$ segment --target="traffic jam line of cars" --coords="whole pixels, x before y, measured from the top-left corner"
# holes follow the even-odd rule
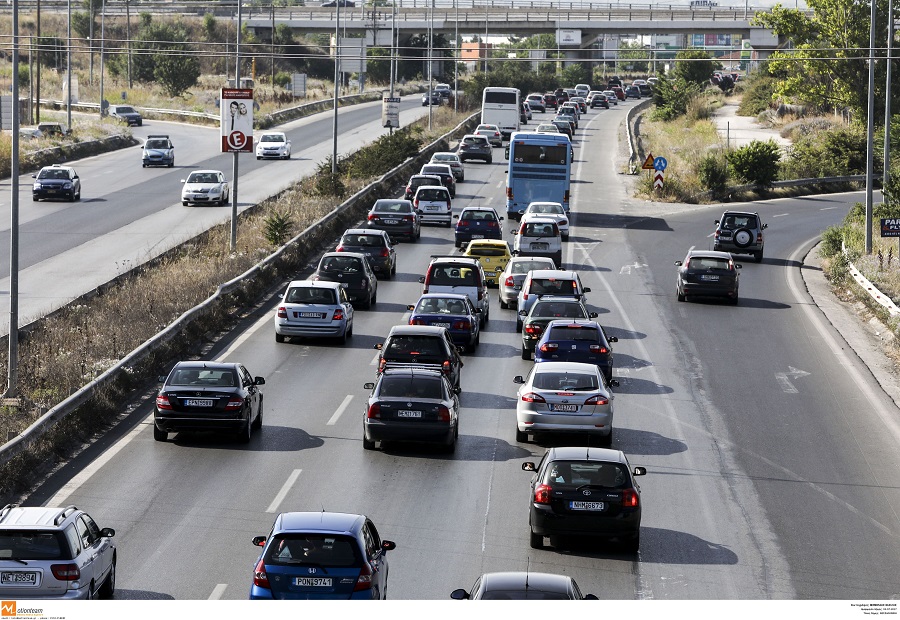
[[[392,327],[377,349],[375,377],[362,386],[369,392],[362,418],[362,446],[367,452],[386,442],[431,442],[452,453],[459,440],[463,355],[475,353],[490,319],[491,288],[496,288],[501,308],[515,312],[523,360],[535,360],[526,374],[516,376],[516,442],[526,443],[536,436],[576,436],[576,445],[548,447],[538,462],[524,461],[521,470],[530,473],[529,545],[536,550],[565,538],[595,538],[614,541],[627,552],[639,551],[642,502],[637,478],[647,473],[643,466],[632,466],[624,452],[611,448],[614,436],[614,343],[587,304],[588,292],[577,271],[562,268],[562,244],[569,231],[568,215],[558,203],[530,203],[513,232],[515,250],[502,238],[502,217],[489,207],[469,207],[452,216],[451,189],[464,178],[462,154],[441,154],[410,180],[403,198],[380,200],[373,205],[362,227],[345,230],[334,251],[324,253],[310,279],[290,281],[274,313],[275,340],[334,338],[344,343],[353,335],[354,312],[377,304],[378,280],[393,278],[397,268],[396,240],[418,241],[423,223],[455,224],[454,243],[463,253],[433,255],[419,280],[423,290],[418,302],[407,306],[408,322]],[[388,554],[397,544],[382,537],[366,515],[322,512],[279,513],[269,534],[251,539],[260,552],[251,572],[251,599],[387,598]],[[8,506],[0,512],[0,594],[6,598],[41,596],[67,598],[111,597],[115,587],[116,555],[112,528],[101,529],[78,508],[23,508]],[[241,363],[180,362],[163,378],[154,409],[154,440],[164,443],[172,432],[226,431],[245,444],[263,425],[263,377],[253,376]],[[678,298],[720,293],[737,302],[737,267],[727,250],[762,256],[764,226],[756,213],[726,211],[717,223],[715,251],[690,251],[678,270]],[[590,599],[570,577],[531,572],[483,574],[469,590],[453,590],[452,599]],[[521,241],[532,236],[553,240],[537,251]],[[733,297],[729,292],[726,272],[734,272]]]

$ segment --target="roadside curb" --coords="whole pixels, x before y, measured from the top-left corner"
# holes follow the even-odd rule
[[[900,381],[896,364],[884,351],[888,339],[882,335],[891,331],[876,316],[866,322],[852,305],[841,301],[835,296],[822,268],[817,244],[803,257],[800,273],[807,290],[815,304],[851,350],[868,368],[880,386],[900,409]]]

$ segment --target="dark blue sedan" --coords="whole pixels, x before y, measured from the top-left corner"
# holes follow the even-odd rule
[[[441,293],[423,294],[417,303],[407,307],[412,313],[409,319],[409,325],[423,325],[447,328],[454,344],[465,348],[467,352],[472,352],[480,342],[480,320],[478,315],[480,311],[474,307],[466,295]]]
[[[613,352],[610,344],[619,340],[614,336],[607,336],[601,326],[596,321],[564,319],[550,321],[535,348],[535,363],[554,361],[564,361],[594,364],[599,367],[607,382],[612,381],[613,361]]]
[[[455,245],[462,248],[470,241],[478,239],[486,239],[503,240],[503,233],[499,222],[504,219],[492,208],[488,207],[467,207],[457,216],[453,216],[457,221],[455,229]]]
[[[269,536],[255,536],[251,542],[262,549],[253,571],[250,599],[299,600],[304,599],[386,599],[388,571],[387,552],[396,548],[395,542],[381,539],[372,521],[363,515],[325,512],[289,512],[278,515]]]

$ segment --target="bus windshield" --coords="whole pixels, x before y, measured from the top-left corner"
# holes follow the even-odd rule
[[[511,157],[515,163],[536,164],[552,164],[566,166],[568,158],[568,147],[561,145],[541,145],[522,143],[515,146],[515,155]]]

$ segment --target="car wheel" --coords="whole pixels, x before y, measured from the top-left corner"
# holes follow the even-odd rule
[[[526,349],[523,344],[521,351],[521,356],[523,360],[531,360],[531,352]]]
[[[492,164],[492,158],[488,158],[485,163]]]
[[[516,324],[516,333],[521,333],[523,326],[521,321],[517,321]]]
[[[349,329],[345,329],[341,336],[338,339],[339,343],[343,345],[347,344],[347,340],[349,335]]]
[[[740,248],[746,248],[755,240],[750,230],[744,228],[740,228],[734,232],[733,239],[736,246]]]
[[[395,261],[390,272],[391,277],[395,276],[396,274],[397,267]]]
[[[169,167],[171,168],[174,167],[174,161],[173,161],[169,163],[168,166]]]
[[[611,428],[610,433],[606,436],[600,436],[600,445],[604,447],[609,447],[613,444],[614,430],[615,429]]]
[[[738,305],[739,301],[739,296],[734,296],[736,297],[730,298],[728,300],[729,304],[734,306]]]
[[[182,205],[184,206],[188,206],[189,203],[186,201],[182,201]]]
[[[683,302],[687,299],[683,292],[676,288],[677,301],[679,302]]]
[[[624,543],[624,547],[628,552],[637,553],[640,547],[640,532],[638,532],[629,539]]]
[[[530,544],[531,548],[536,549],[543,549],[543,536],[537,534],[532,530],[530,533]]]
[[[455,452],[458,438],[458,426],[454,433],[454,435],[450,443],[445,446],[445,452],[449,454],[453,454]]]
[[[507,309],[509,308],[509,304],[504,301],[501,299],[500,298],[499,302],[501,309]]]
[[[114,554],[107,578],[100,587],[99,594],[100,598],[105,599],[112,599],[115,591],[116,573],[116,558]]]
[[[361,304],[361,308],[364,309],[370,309],[373,303],[374,303],[373,298],[374,297],[371,297],[366,300],[366,302]]]
[[[147,164],[142,164],[142,167],[145,168],[147,167]]]
[[[249,443],[252,435],[252,422],[248,419],[246,423],[242,426],[237,435],[237,441],[242,444],[246,444]]]
[[[757,263],[761,263],[763,259],[763,251],[761,250],[753,253],[755,260]]]
[[[377,301],[377,288],[376,290],[372,297],[371,302],[371,306],[372,306],[376,305]]]
[[[255,420],[252,425],[253,430],[261,430],[263,423],[263,415],[264,411],[263,406],[263,399],[261,395],[260,400],[258,414]]]
[[[277,343],[284,343],[286,339],[286,336],[276,333],[275,335],[275,339]]]
[[[259,160],[262,158],[259,156],[257,156],[256,159]]]
[[[71,202],[75,202],[76,198],[76,194],[73,192],[72,192],[69,197],[69,201]]]
[[[160,429],[154,424],[153,430],[154,440],[160,442],[166,442],[168,438],[168,432],[164,431]]]
[[[564,241],[568,241],[569,237],[569,234],[567,233],[563,235],[561,235],[561,239]]]
[[[521,431],[517,428],[515,438],[516,438],[516,442],[521,443],[528,443],[528,433]]]
[[[363,439],[363,446],[364,450],[375,450],[375,442],[367,439],[364,432]]]

